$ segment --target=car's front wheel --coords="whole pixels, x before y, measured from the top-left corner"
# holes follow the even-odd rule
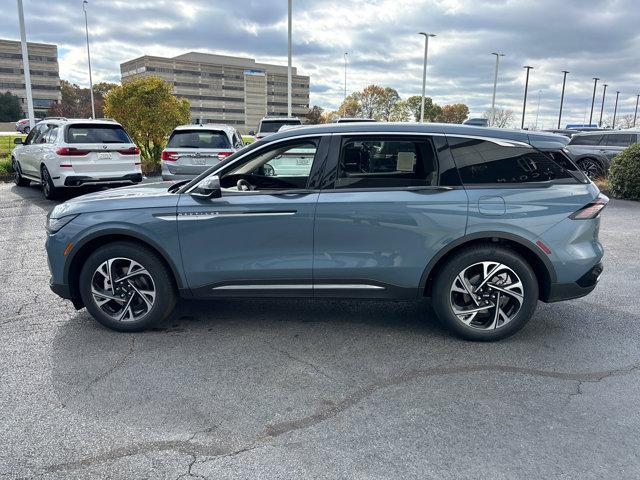
[[[591,158],[583,158],[577,162],[577,166],[586,174],[589,179],[593,180],[600,177],[604,176],[605,173],[603,168],[600,163],[596,160]]]
[[[508,337],[522,328],[534,313],[538,298],[538,283],[531,266],[517,253],[509,249],[496,245],[487,244],[470,248],[457,253],[445,263],[436,276],[433,290],[432,305],[439,319],[451,330],[463,338],[470,340],[492,341]]]
[[[13,181],[16,186],[28,186],[30,183],[30,181],[22,176],[20,167],[17,161],[12,157],[12,177]]]
[[[96,320],[108,328],[119,331],[140,331],[159,324],[170,314],[175,305],[176,295],[171,273],[162,260],[152,251],[142,245],[126,242],[117,242],[101,247],[91,254],[82,267],[79,279],[79,288],[82,299],[87,309]]]

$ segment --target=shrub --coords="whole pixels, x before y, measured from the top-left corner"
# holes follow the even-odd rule
[[[633,200],[640,200],[640,144],[636,144],[629,147],[616,156],[612,161],[609,174],[609,180],[612,196],[619,198]]]
[[[6,156],[7,157],[0,157],[0,180],[6,180],[10,178],[12,172],[11,163],[10,157]]]

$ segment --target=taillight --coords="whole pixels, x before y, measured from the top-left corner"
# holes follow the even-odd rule
[[[608,203],[609,199],[604,195],[600,194],[594,201],[589,203],[579,210],[573,213],[569,218],[582,220],[587,219],[592,219],[598,216]]]
[[[61,156],[81,156],[88,155],[90,152],[87,150],[82,150],[72,147],[61,147],[56,150],[56,153]]]
[[[136,146],[126,149],[118,150],[119,153],[123,155],[137,155],[140,153],[140,149]]]
[[[218,152],[218,158],[219,160],[223,160],[227,158],[228,156],[232,155],[233,152],[228,151],[224,151],[222,152]]]
[[[164,161],[177,161],[178,157],[177,152],[174,152],[163,150],[161,154],[161,159]]]

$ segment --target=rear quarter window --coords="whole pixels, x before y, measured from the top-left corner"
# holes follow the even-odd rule
[[[462,138],[449,138],[451,151],[461,176],[462,182],[466,185],[499,184],[520,184],[555,181],[563,183],[577,183],[576,178],[546,154],[533,148],[514,146],[504,146],[490,141]]]
[[[65,141],[70,144],[81,143],[133,143],[123,127],[116,125],[103,125],[81,124],[77,124],[68,126],[66,133]]]
[[[592,146],[599,145],[601,140],[604,137],[601,135],[575,135],[570,139],[569,145],[586,146]]]

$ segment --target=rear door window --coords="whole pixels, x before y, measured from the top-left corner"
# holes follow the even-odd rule
[[[600,135],[575,135],[570,139],[569,145],[588,146],[592,146],[599,145],[604,136]]]
[[[107,144],[108,143],[132,143],[124,128],[118,125],[108,125],[76,124],[68,126],[66,134],[66,142],[70,144],[89,143]]]
[[[230,148],[231,146],[227,133],[220,131],[186,130],[179,130],[173,132],[167,145],[168,148],[186,148],[209,149],[217,149]]]
[[[604,136],[606,142],[605,145],[607,146],[622,147],[627,147],[634,143],[635,139],[635,135],[629,134],[608,134]]]
[[[565,183],[574,183],[578,181],[567,170],[553,160],[550,156],[531,147],[504,145],[485,140],[465,138],[448,138],[452,154],[460,172],[462,180],[465,185],[491,184],[513,184],[558,181]]]

